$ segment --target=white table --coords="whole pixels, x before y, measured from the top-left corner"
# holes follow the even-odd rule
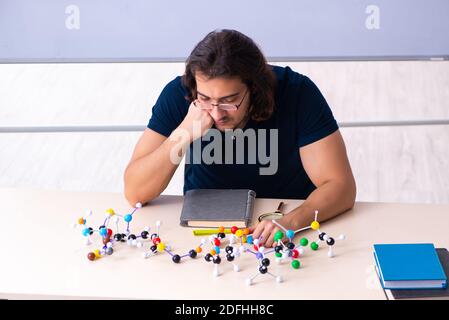
[[[70,228],[88,208],[94,211],[90,225],[97,228],[103,223],[105,210],[111,208],[122,215],[132,210],[121,193],[93,193],[50,191],[26,189],[0,189],[0,214],[2,229],[0,276],[0,298],[67,299],[75,298],[188,299],[386,299],[375,273],[372,247],[373,243],[399,243],[432,242],[437,247],[449,247],[449,205],[435,205],[371,203],[356,203],[354,209],[322,224],[321,230],[336,237],[343,232],[348,239],[340,241],[334,246],[335,258],[328,258],[326,245],[317,251],[307,250],[301,259],[301,269],[295,270],[287,264],[277,265],[271,253],[270,272],[282,275],[284,282],[278,284],[268,275],[258,276],[252,286],[246,286],[245,278],[257,273],[258,262],[253,255],[246,253],[239,260],[241,271],[236,274],[224,256],[220,267],[223,275],[216,277],[212,276],[213,264],[204,260],[204,250],[197,259],[183,259],[180,264],[174,264],[168,254],[164,252],[147,259],[142,258],[143,249],[148,250],[149,244],[140,249],[123,243],[115,246],[113,255],[104,257],[92,262],[85,257],[92,248],[85,246],[81,230]],[[179,218],[183,198],[179,196],[163,196],[136,212],[130,228],[137,232],[149,225],[155,231],[155,221],[162,220],[161,234],[162,240],[170,245],[175,253],[185,254],[200,243],[200,237],[192,236],[192,229],[179,226]],[[255,206],[255,218],[261,213],[275,209],[280,199],[257,199]],[[308,229],[294,240],[296,244],[303,235],[312,241],[317,239],[317,232]],[[299,205],[300,200],[284,200],[286,212]],[[99,237],[95,238],[99,248],[101,243]]]

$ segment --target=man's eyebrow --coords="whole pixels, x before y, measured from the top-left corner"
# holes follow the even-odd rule
[[[236,96],[240,94],[240,92],[236,93],[222,97],[217,100],[222,100],[228,98]],[[197,92],[197,93],[206,98],[211,98],[202,93],[198,91]]]

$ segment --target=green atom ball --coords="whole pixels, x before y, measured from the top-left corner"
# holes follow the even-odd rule
[[[297,260],[293,260],[291,264],[294,269],[299,269],[300,265],[300,262]]]
[[[274,240],[275,241],[277,241],[282,240],[282,239],[284,236],[283,232],[279,230],[275,233]]]
[[[276,257],[281,258],[282,257],[282,253],[278,252],[276,252],[275,255]]]
[[[316,242],[312,242],[311,245],[310,244],[312,250],[317,250],[319,246]]]
[[[300,245],[304,247],[308,245],[308,239],[306,238],[302,238],[300,241]]]

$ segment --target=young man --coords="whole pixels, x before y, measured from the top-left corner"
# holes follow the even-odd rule
[[[219,30],[210,33],[196,46],[187,60],[185,74],[176,78],[166,85],[155,104],[148,126],[138,142],[125,172],[125,196],[131,204],[139,202],[146,203],[159,196],[169,183],[183,155],[187,151],[185,171],[184,190],[213,188],[220,189],[253,189],[258,197],[277,198],[306,199],[303,204],[284,216],[279,222],[286,228],[296,230],[313,222],[315,209],[320,211],[320,221],[325,221],[353,207],[356,193],[355,181],[347,157],[344,143],[336,122],[326,101],[314,83],[307,77],[293,71],[289,68],[268,65],[261,51],[251,39],[235,30]],[[277,227],[270,221],[263,221],[251,229],[255,238],[262,236],[261,244],[271,247]],[[242,135],[247,144],[238,143]]]

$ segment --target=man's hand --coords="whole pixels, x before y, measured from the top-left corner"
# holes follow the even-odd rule
[[[194,102],[192,102],[189,107],[188,112],[186,116],[178,128],[179,129],[183,130],[189,134],[189,142],[192,142],[197,139],[204,135],[212,126],[214,122],[213,118],[212,118],[208,112],[199,108],[195,106]]]
[[[266,220],[267,221],[262,221],[255,226],[256,227],[251,227],[249,231],[253,235],[253,239],[258,239],[260,238],[259,244],[260,246],[264,245],[266,247],[272,247],[274,243],[273,241],[274,235],[279,229],[275,224],[270,221]]]
[[[262,236],[259,242],[260,246],[264,245],[266,247],[273,247],[275,244],[274,240],[273,240],[276,233],[280,228],[274,224],[271,220],[264,220],[260,222],[254,227],[251,227],[249,231],[253,235],[253,239],[258,239]],[[297,230],[298,218],[293,216],[297,215],[293,213],[285,215],[282,219],[277,220],[277,224],[278,223],[288,230],[293,230],[293,231]],[[285,235],[283,241],[286,239]],[[281,231],[285,233],[282,229]]]

